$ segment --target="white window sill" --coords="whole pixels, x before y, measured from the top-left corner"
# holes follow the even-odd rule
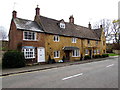
[[[25,59],[34,59],[36,57],[32,57],[26,58],[25,56]]]
[[[71,56],[74,57],[81,57],[79,56]]]
[[[56,42],[60,42],[58,41],[53,41]]]
[[[23,39],[23,41],[40,41],[38,40],[29,40]]]
[[[53,57],[56,58],[60,58],[58,57]]]
[[[77,42],[73,42],[71,43],[75,43]]]

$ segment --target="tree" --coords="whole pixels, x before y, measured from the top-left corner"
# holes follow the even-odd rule
[[[111,27],[113,34],[114,32],[114,43],[119,43],[119,38],[120,32],[119,28],[120,30],[120,20],[113,20],[112,24],[113,22],[112,27],[112,29]]]
[[[119,29],[119,25],[118,21],[120,20],[112,20],[114,21],[107,19],[103,19],[101,20],[95,23],[97,24],[94,25],[94,29],[99,28],[99,27],[101,24],[105,33],[106,40],[107,42],[111,42],[112,41],[113,43],[113,40],[116,44],[118,41],[118,35]]]
[[[0,26],[0,40],[4,40],[7,39],[7,34],[6,29],[2,26]]]

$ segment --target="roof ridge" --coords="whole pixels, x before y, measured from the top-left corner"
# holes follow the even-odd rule
[[[55,19],[44,16],[41,15],[39,16],[45,18],[50,19],[56,21],[61,21],[56,19]]]
[[[18,18],[13,18],[15,19],[19,19],[29,21],[33,21],[34,22],[36,21],[32,20],[20,18],[16,17]]]
[[[72,25],[74,25],[85,28],[91,30],[87,27],[76,24],[72,24],[68,22],[64,21],[66,23]],[[59,23],[60,20],[55,19],[44,16],[40,16],[48,19],[50,19],[56,21],[58,21]],[[63,20],[64,20],[64,19],[63,18]]]

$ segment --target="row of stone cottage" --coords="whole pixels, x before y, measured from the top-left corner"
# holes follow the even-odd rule
[[[102,26],[101,25],[99,29],[93,29],[92,30],[90,22],[88,25],[88,27],[85,27],[74,24],[74,17],[70,15],[69,22],[65,22],[63,19],[59,20],[52,19],[44,16],[40,15],[40,8],[38,7],[35,9],[36,13],[35,17],[33,21],[25,19],[19,18],[17,16],[17,12],[15,11],[12,12],[12,18],[9,33],[9,49],[14,50],[19,50],[23,52],[24,52],[24,54],[26,61],[34,63],[45,62],[47,62],[49,57],[49,56],[57,62],[63,59],[63,55],[64,56],[66,61],[68,61],[79,60],[87,55],[91,56],[91,57],[95,55],[101,55],[105,53],[106,51],[106,44],[105,37]]]

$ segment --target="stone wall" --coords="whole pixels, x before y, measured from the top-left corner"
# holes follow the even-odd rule
[[[120,55],[120,50],[113,50],[113,53],[118,54]]]

